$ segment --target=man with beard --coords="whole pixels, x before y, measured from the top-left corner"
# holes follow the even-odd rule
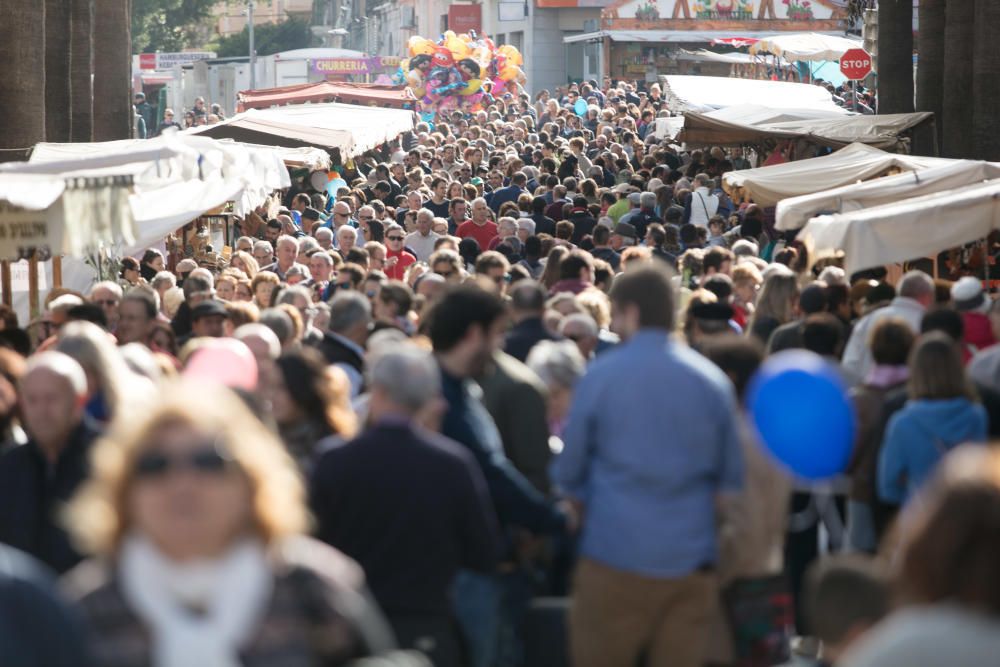
[[[461,285],[446,291],[431,313],[428,330],[442,377],[442,393],[447,405],[441,426],[442,434],[464,446],[472,453],[483,472],[501,527],[506,530],[516,526],[538,534],[559,534],[576,523],[567,505],[553,506],[505,457],[500,435],[495,424],[479,397],[481,391],[472,378],[482,375],[502,343],[506,325],[504,304],[500,297],[472,285]],[[456,580],[455,595],[456,616],[460,619],[472,657],[471,665],[491,664],[496,654],[500,625],[510,620],[501,618],[501,603],[505,581],[498,573],[483,574],[464,570]]]

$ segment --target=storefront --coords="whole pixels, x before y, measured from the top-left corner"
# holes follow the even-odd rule
[[[661,74],[700,74],[703,66],[688,53],[719,41],[740,43],[789,32],[808,32],[844,34],[848,0],[686,0],[616,0],[601,11],[600,30],[565,37],[564,43],[598,45],[601,51],[601,69],[604,76],[634,80],[655,81]]]

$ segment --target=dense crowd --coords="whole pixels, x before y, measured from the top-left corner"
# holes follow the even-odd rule
[[[0,429],[0,657],[2,665],[333,665],[373,656],[390,665],[697,665],[836,664],[850,667],[995,664],[1000,634],[1000,456],[983,444],[1000,431],[1000,307],[971,275],[947,282],[913,270],[890,281],[884,268],[847,276],[836,258],[813,263],[805,246],[773,228],[773,213],[722,190],[723,174],[767,156],[721,149],[682,151],[656,130],[665,105],[659,87],[590,82],[549,95],[510,97],[473,116],[453,113],[338,169],[348,185],[331,197],[298,173],[291,189],[241,221],[233,248],[179,259],[154,248],[122,261],[119,280],[97,282],[86,294],[52,289],[43,316],[22,330],[11,311],[0,312]],[[857,443],[845,474],[823,485],[792,478],[761,446],[743,403],[751,379],[767,357],[791,349],[806,349],[836,367],[857,409]]]

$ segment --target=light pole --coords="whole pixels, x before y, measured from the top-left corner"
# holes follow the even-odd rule
[[[249,44],[250,83],[250,90],[256,89],[256,64],[255,41],[254,3],[254,0],[248,0],[247,5]]]

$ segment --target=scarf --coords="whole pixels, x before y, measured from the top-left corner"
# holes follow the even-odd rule
[[[157,667],[238,667],[241,663],[238,652],[256,629],[270,599],[273,586],[273,576],[267,564],[262,543],[251,539],[240,541],[219,558],[185,563],[176,563],[165,556],[146,538],[132,534],[123,544],[120,562],[121,583],[125,598],[151,631],[153,639],[153,663]]]

